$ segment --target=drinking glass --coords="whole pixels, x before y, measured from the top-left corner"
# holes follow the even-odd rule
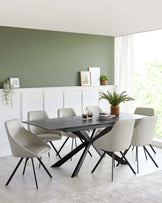
[[[93,116],[93,112],[92,111],[88,111],[88,118],[91,119],[92,119]]]
[[[87,115],[88,114],[84,113],[82,115],[83,120],[87,120]]]

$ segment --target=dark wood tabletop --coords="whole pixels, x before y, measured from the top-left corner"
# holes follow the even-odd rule
[[[118,120],[125,120],[134,118],[135,119],[140,119],[144,117],[146,116],[144,116],[135,114],[121,113],[120,114],[120,115],[110,119],[106,120],[99,119],[99,117],[97,116],[93,116],[91,120],[87,119],[88,120],[83,120],[81,116],[77,116],[62,118],[56,118],[39,120],[27,121],[22,122],[24,123],[35,126],[48,130],[59,130],[67,132],[72,132],[90,129],[101,128],[106,127],[110,127]]]

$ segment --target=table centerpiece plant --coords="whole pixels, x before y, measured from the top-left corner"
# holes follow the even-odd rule
[[[130,97],[126,94],[126,91],[123,91],[123,92],[119,94],[116,92],[115,91],[111,93],[112,92],[107,91],[107,93],[102,92],[98,93],[100,94],[100,98],[99,98],[100,100],[103,99],[107,100],[110,104],[111,106],[111,110],[110,108],[111,115],[117,115],[115,116],[119,115],[119,104],[123,102],[130,101],[134,101],[134,98]]]

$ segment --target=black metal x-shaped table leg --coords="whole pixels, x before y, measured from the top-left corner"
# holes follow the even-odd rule
[[[76,166],[72,175],[72,177],[78,176],[77,175],[79,172],[81,167],[88,152],[91,145],[91,140],[89,136],[85,133],[85,135],[83,132],[77,131],[78,132],[74,132],[77,136],[83,140],[83,142],[77,147],[72,151],[66,155],[61,159],[50,167],[58,167],[65,163],[68,160],[73,156],[78,153],[78,152],[84,148],[84,150]],[[93,130],[92,134],[92,138],[94,133],[95,131],[95,130]]]
[[[65,163],[68,160],[76,154],[81,150],[84,148],[84,151],[83,151],[81,156],[73,172],[71,177],[73,177],[77,176],[81,168],[86,156],[93,141],[104,135],[104,134],[110,130],[111,129],[106,128],[96,136],[94,137],[95,132],[95,128],[93,131],[91,136],[90,137],[86,134],[83,133],[79,131],[75,132],[72,133],[74,133],[83,140],[83,143],[82,143],[78,146],[72,151],[70,152],[57,162],[50,167],[59,167]],[[125,161],[116,155],[114,158],[119,162],[123,164],[125,164]],[[101,154],[99,155],[102,155],[102,153],[100,152]],[[109,155],[111,156],[111,152]]]

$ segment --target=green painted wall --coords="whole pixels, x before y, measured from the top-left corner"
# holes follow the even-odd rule
[[[101,74],[107,74],[109,78],[108,84],[114,84],[114,37],[71,33],[50,31],[27,29],[18,28],[0,27],[0,87],[2,87],[3,81],[10,77],[20,77],[20,84],[22,88],[29,87],[41,87],[64,86],[73,86],[80,85],[79,74],[80,70],[88,70],[88,67],[92,66],[97,67],[101,67]]]

